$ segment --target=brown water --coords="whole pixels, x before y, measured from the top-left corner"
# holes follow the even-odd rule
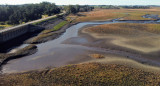
[[[9,61],[7,64],[2,67],[2,72],[5,73],[10,73],[27,71],[32,70],[41,69],[49,67],[57,67],[66,65],[70,64],[74,64],[89,61],[93,59],[88,56],[89,53],[98,52],[108,53],[120,55],[126,56],[130,55],[130,57],[137,60],[141,60],[140,57],[141,56],[137,56],[124,52],[126,53],[122,52],[104,49],[100,49],[96,48],[88,47],[80,45],[66,44],[63,43],[65,40],[73,38],[71,39],[75,40],[73,41],[81,44],[85,43],[84,44],[89,42],[86,38],[80,37],[78,35],[78,30],[87,25],[95,25],[102,24],[119,23],[119,22],[120,21],[113,21],[115,22],[109,21],[105,21],[107,22],[87,22],[81,23],[74,25],[67,29],[65,33],[63,35],[56,39],[45,43],[39,44],[37,45],[38,49],[38,52],[32,55],[17,59]],[[151,21],[149,21],[145,22],[141,21],[137,23],[151,23]],[[157,64],[155,65],[160,65],[158,62],[154,62],[152,62]],[[129,23],[135,23],[135,21],[133,22],[129,21]],[[120,23],[126,22],[127,21],[122,21],[124,22],[120,22]],[[143,59],[143,61],[149,61]]]

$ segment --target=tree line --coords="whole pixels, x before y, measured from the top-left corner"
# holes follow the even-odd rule
[[[60,13],[60,8],[53,3],[45,2],[43,2],[39,4],[33,4],[17,5],[0,5],[0,22],[1,22],[5,23],[4,22],[8,24],[19,24],[23,22],[26,22],[38,19],[42,17],[42,15],[51,15],[55,14]]]
[[[47,2],[41,2],[43,3],[36,4],[32,4],[16,5],[0,5],[0,25],[3,24],[19,24],[21,23],[30,21],[35,20],[43,17],[41,16],[44,15],[50,15],[48,16],[52,15],[60,13],[60,12],[65,10],[67,13],[68,14],[75,14],[79,12],[84,12],[91,11],[95,8],[106,9],[118,9],[122,8],[131,9],[148,9],[151,7],[149,6],[122,6],[106,5],[69,5],[65,6],[67,5],[58,6],[53,3]]]
[[[150,9],[150,6],[122,6],[123,8],[132,9]]]
[[[60,13],[60,12],[65,10],[68,14],[72,13],[73,14],[77,14],[75,13],[82,12],[91,11],[95,8],[94,7],[86,5],[82,6],[83,5],[76,5],[58,6],[53,3],[47,2],[41,2],[43,3],[36,4],[32,4],[16,5],[0,5],[0,24],[21,24],[21,23],[30,21],[35,20],[43,17],[41,16],[44,15],[50,15],[48,16],[52,15]]]
[[[139,5],[131,6],[123,6],[109,5],[94,5],[95,8],[106,9],[118,9],[122,8],[129,9],[150,9],[150,6],[137,6]]]
[[[109,5],[98,5],[93,7],[96,7],[94,8],[106,9],[120,9],[120,7],[119,6]]]
[[[66,11],[68,15],[69,14],[75,14],[79,12],[86,12],[91,11],[95,8],[93,6],[85,5],[68,5],[66,6],[62,6],[62,9]]]

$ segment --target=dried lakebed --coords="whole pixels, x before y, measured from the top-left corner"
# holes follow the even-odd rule
[[[88,62],[98,62],[111,63],[126,64],[132,66],[139,65],[135,67],[142,67],[146,70],[151,70],[147,67],[152,68],[152,70],[158,71],[160,70],[159,67],[153,67],[156,66],[160,66],[160,65],[159,61],[149,59],[144,57],[140,54],[131,53],[131,52],[122,51],[114,49],[100,48],[102,47],[85,46],[85,44],[87,44],[92,43],[88,36],[81,36],[79,35],[79,31],[86,26],[92,26],[104,24],[121,23],[156,23],[156,21],[154,20],[148,21],[150,20],[144,21],[121,21],[113,20],[113,21],[93,22],[87,22],[79,23],[68,28],[65,33],[58,38],[54,40],[45,43],[39,44],[37,46],[38,52],[32,55],[26,56],[22,58],[12,60],[7,62],[7,64],[2,66],[2,73],[12,73],[21,72],[39,69],[43,69],[49,67],[58,67],[70,64],[74,64]],[[96,60],[93,58],[89,57],[89,54],[93,54],[96,53],[104,54],[105,58],[100,60]],[[98,39],[96,40],[100,40],[95,43],[97,43],[102,40]],[[154,65],[155,66],[148,66],[150,65]],[[145,63],[145,66],[144,64],[143,64],[140,63]],[[146,64],[150,64],[148,65],[147,66]]]

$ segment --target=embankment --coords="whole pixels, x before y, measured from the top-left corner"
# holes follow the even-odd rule
[[[1,67],[1,66],[10,60],[22,57],[28,55],[34,54],[37,50],[37,46],[35,45],[29,45],[25,47],[26,48],[21,49],[14,53],[10,53],[6,54],[4,53],[0,53],[0,69]]]

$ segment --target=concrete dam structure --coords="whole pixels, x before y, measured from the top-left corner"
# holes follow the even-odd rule
[[[15,38],[25,34],[29,32],[34,32],[35,31],[44,29],[45,28],[41,27],[35,25],[31,25],[34,23],[49,19],[54,18],[56,18],[56,15],[52,15],[54,16],[50,16],[46,18],[40,19],[34,21],[19,25],[6,29],[0,30],[0,44],[8,41]],[[61,13],[58,15],[63,15],[66,13],[64,12],[65,13]]]
[[[40,29],[38,27],[36,28],[34,27],[37,27],[29,24],[23,24],[21,25],[20,25],[6,29],[2,30],[0,30],[0,43],[3,43],[15,38],[20,36],[29,32],[33,32],[38,29]]]
[[[23,25],[25,26],[19,26],[6,29],[0,31],[0,43],[2,43],[17,37],[24,34],[28,32],[28,25]]]

